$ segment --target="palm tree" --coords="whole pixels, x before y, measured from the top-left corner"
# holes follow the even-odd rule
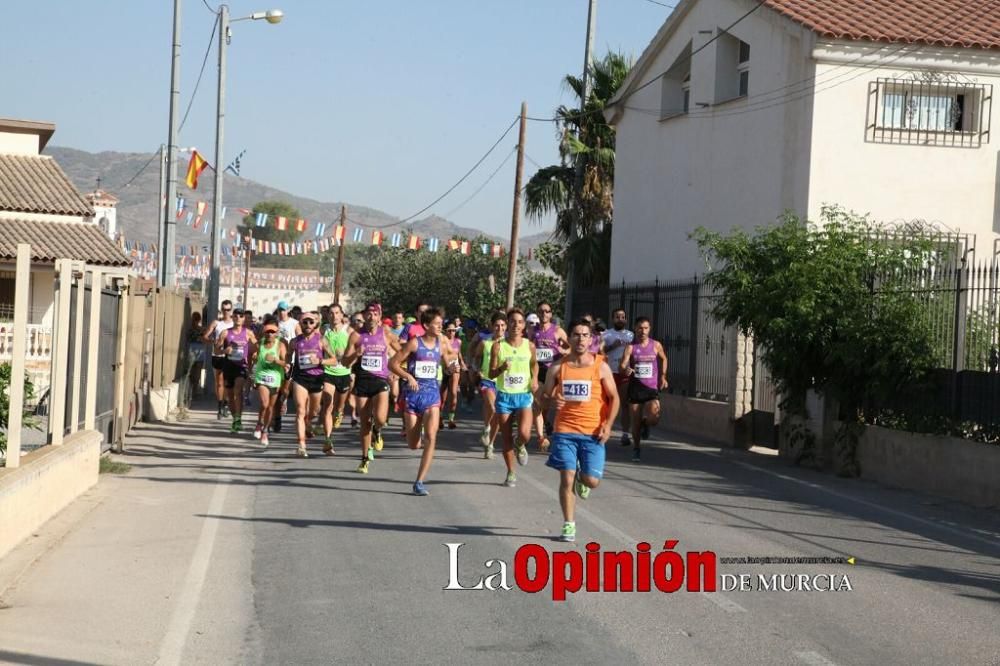
[[[633,64],[632,59],[615,52],[608,52],[604,58],[591,64],[592,91],[583,108],[560,106],[555,114],[559,137],[560,164],[541,168],[530,179],[525,190],[527,216],[536,220],[553,213],[556,217],[555,239],[566,247],[566,260],[573,261],[580,285],[607,284],[610,253],[611,226],[613,215],[613,188],[615,157],[615,129],[605,122],[603,111],[607,103],[620,88]],[[563,82],[580,100],[583,96],[583,80],[579,77],[567,75]]]

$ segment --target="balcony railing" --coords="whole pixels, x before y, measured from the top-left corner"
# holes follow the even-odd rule
[[[51,360],[52,336],[52,327],[34,324],[28,324],[27,329],[26,361],[47,361]],[[0,322],[0,362],[10,361],[13,353],[13,325],[9,322]]]

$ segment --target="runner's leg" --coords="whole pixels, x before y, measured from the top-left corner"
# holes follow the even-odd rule
[[[440,407],[430,407],[423,415],[422,420],[426,434],[425,443],[416,479],[418,483],[423,482],[430,468],[434,454],[436,442],[436,435],[438,428],[440,417]]]
[[[296,431],[299,455],[306,454],[307,429],[306,431],[309,407],[309,395],[307,389],[293,381],[292,388],[296,406]]]

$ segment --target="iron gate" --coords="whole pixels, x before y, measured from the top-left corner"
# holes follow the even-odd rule
[[[755,343],[753,351],[753,371],[752,394],[751,430],[752,444],[778,449],[778,427],[775,421],[777,398],[775,386],[757,345]]]

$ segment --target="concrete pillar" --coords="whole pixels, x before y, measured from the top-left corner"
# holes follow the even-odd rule
[[[82,362],[84,321],[86,265],[77,265],[82,275],[77,284],[76,315],[74,337],[74,359],[73,372],[74,382],[72,387],[71,406],[71,417],[69,428],[71,434],[77,432],[79,424],[79,412],[81,397],[81,373],[83,366]]]
[[[11,381],[9,391],[9,413],[8,411],[6,466],[10,468],[19,467],[21,454],[21,434],[24,398],[25,362],[27,346],[27,327],[29,310],[31,263],[31,249],[29,244],[19,243],[17,249],[12,353],[11,370]]]
[[[127,275],[120,278],[122,286],[120,290],[119,314],[118,349],[117,367],[115,375],[116,384],[115,389],[114,432],[115,440],[113,444],[117,453],[124,453],[125,411],[125,374],[128,345],[130,298],[129,281]]]
[[[95,429],[96,406],[98,386],[98,369],[100,338],[100,318],[103,275],[100,267],[92,268],[90,303],[89,332],[88,337],[87,382],[84,412],[84,429],[91,430]]]
[[[61,259],[56,262],[58,285],[55,304],[55,321],[52,350],[52,378],[50,383],[51,389],[49,399],[50,408],[49,421],[49,429],[52,445],[61,445],[64,439],[67,384],[70,369],[68,365],[69,353],[69,341],[71,336],[70,315],[73,275],[73,260]]]

